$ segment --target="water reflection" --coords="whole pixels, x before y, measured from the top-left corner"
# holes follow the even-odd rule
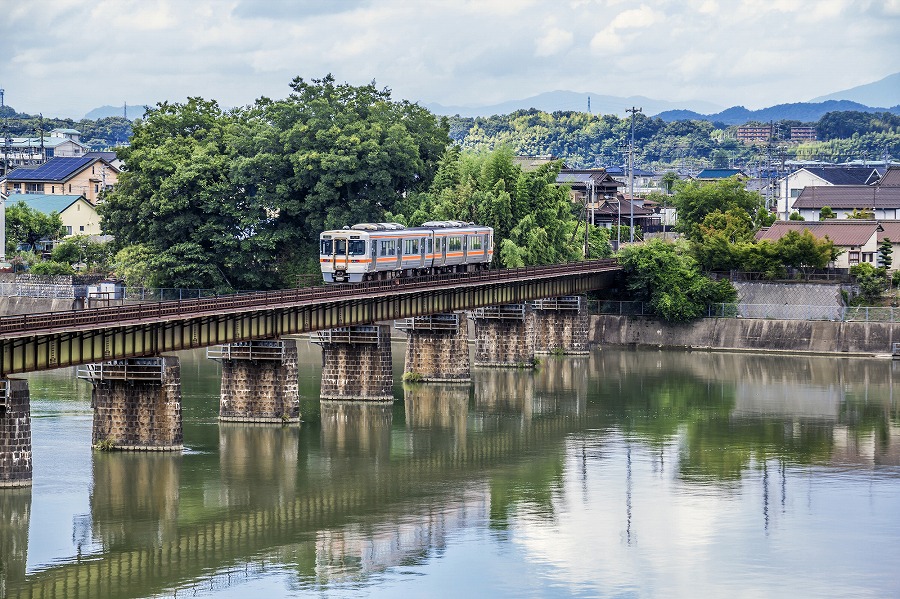
[[[217,424],[213,408],[188,407],[201,416],[185,421],[185,439],[214,439],[208,449],[179,456],[94,453],[90,513],[92,535],[101,546],[85,560],[74,550],[25,573],[30,497],[0,493],[0,556],[9,596],[79,597],[214,594],[227,587],[259,581],[259,591],[273,595],[352,591],[358,594],[410,590],[408,571],[424,574],[413,594],[449,594],[439,580],[467,581],[473,591],[499,596],[545,595],[660,595],[687,596],[733,591],[734,581],[680,580],[682,571],[728,572],[754,595],[769,596],[803,570],[829,571],[802,558],[813,553],[832,569],[857,553],[870,556],[850,572],[877,571],[879,581],[851,579],[874,596],[890,596],[899,586],[892,577],[900,528],[892,506],[900,496],[900,415],[893,397],[893,363],[829,358],[676,352],[602,350],[586,358],[548,356],[537,370],[473,369],[473,385],[411,385],[403,387],[403,403],[322,401],[319,421],[289,428]],[[190,387],[211,377],[200,364],[196,380],[184,379],[186,402],[216,402],[216,393],[195,394]],[[468,561],[460,561],[460,538],[466,538]],[[300,368],[312,377],[313,364]]]
[[[0,489],[0,597],[6,597],[6,587],[20,584],[25,578],[28,548],[30,516],[32,497],[32,487]]]
[[[299,429],[296,425],[279,426],[235,423],[219,423],[219,466],[221,474],[222,492],[221,504],[231,507],[246,506],[277,505],[293,493],[298,473]]]
[[[169,540],[173,538],[177,527],[182,459],[181,455],[166,453],[139,454],[132,452],[95,452],[93,456],[93,484],[90,495],[91,530],[93,540],[100,542],[104,550],[109,550]]]
[[[320,404],[320,416],[322,436],[322,451],[332,457],[360,456],[385,458],[390,455],[391,443],[391,433],[393,418],[393,402],[382,402],[323,400]]]

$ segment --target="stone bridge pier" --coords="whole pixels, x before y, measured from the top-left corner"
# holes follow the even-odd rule
[[[586,298],[579,296],[564,296],[533,301],[531,304],[535,314],[535,353],[542,354],[588,355],[588,335],[589,321]]]
[[[532,369],[535,364],[535,351],[534,336],[535,316],[527,303],[491,306],[470,311],[468,316],[474,321],[475,335],[475,366],[523,367]]]
[[[230,422],[257,423],[299,423],[298,369],[296,340],[290,339],[232,343],[209,348],[206,357],[222,362],[219,420]]]
[[[407,334],[404,372],[423,382],[462,383],[471,383],[467,320],[459,313],[446,313],[403,319],[395,322],[395,327]]]
[[[393,401],[393,380],[390,325],[364,325],[320,331],[311,336],[310,341],[321,346],[323,353],[323,365],[320,398],[324,400],[338,400]]]
[[[172,356],[150,358],[132,358],[88,365],[78,370],[78,377],[89,381],[93,386],[92,394],[93,422],[92,445],[108,449],[143,451],[181,451],[183,447],[180,371],[179,358]]]
[[[30,486],[32,482],[32,443],[30,409],[30,395],[27,379],[0,379],[0,488]]]

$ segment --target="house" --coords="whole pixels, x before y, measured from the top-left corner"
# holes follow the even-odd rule
[[[576,169],[562,168],[556,179],[556,184],[560,186],[568,186],[570,190],[570,196],[573,203],[577,204],[586,205],[587,209],[596,208],[606,198],[613,198],[624,184],[612,178],[605,169]]]
[[[654,172],[635,167],[633,175],[634,193],[636,196],[643,195],[656,191],[662,191],[661,186],[662,175],[658,174]],[[626,189],[630,192],[631,178],[626,168],[621,166],[606,167],[606,171],[615,179],[623,183]]]
[[[633,225],[639,227],[644,233],[662,231],[663,217],[659,205],[655,202],[646,202],[641,198],[636,198],[632,201],[624,195],[620,193],[613,197],[605,198],[594,205],[589,205],[589,220],[595,225],[610,228],[617,224],[625,226]]]
[[[870,185],[878,181],[880,177],[878,171],[875,167],[820,166],[805,166],[794,171],[785,177],[780,177],[778,181],[779,195],[777,211],[781,218],[788,220],[792,201],[799,197],[805,188],[812,187],[857,185]]]
[[[881,226],[877,235],[877,240],[880,245],[886,239],[890,240],[892,251],[891,257],[892,261],[890,270],[896,270],[900,269],[900,220],[884,220],[878,222]],[[879,258],[877,266],[882,266]]]
[[[54,157],[81,157],[87,150],[87,146],[79,141],[80,133],[72,129],[55,130],[51,136],[6,138],[3,142],[2,150],[3,156],[2,164],[4,173],[20,167],[39,165]],[[74,133],[64,133],[63,132],[74,131]]]
[[[55,212],[59,214],[68,235],[97,235],[101,234],[100,219],[95,206],[82,195],[73,195],[21,194],[11,196],[6,202],[7,208],[21,202],[32,209],[47,215]]]
[[[805,220],[818,220],[822,207],[829,206],[839,219],[844,219],[855,210],[866,210],[874,212],[874,220],[889,220],[900,219],[900,167],[890,167],[885,171],[883,176],[879,178],[872,168],[866,168],[870,172],[865,181],[874,181],[874,183],[818,186],[805,186],[791,206],[792,210],[798,212]]]
[[[524,156],[519,156],[513,157],[513,163],[518,166],[524,171],[532,171],[546,164],[559,160],[556,156],[550,155]]]
[[[864,262],[875,264],[877,259],[879,223],[871,220],[830,220],[813,222],[795,221],[777,221],[767,228],[761,229],[756,236],[756,240],[768,240],[774,242],[780,239],[790,231],[801,232],[808,229],[817,239],[829,238],[841,252],[833,264],[835,268],[846,268]]]
[[[79,157],[55,157],[35,168],[17,168],[0,179],[0,191],[8,195],[21,194],[70,195],[83,195],[89,202],[96,204],[102,191],[109,190],[116,184],[119,170],[101,158],[89,156]]]
[[[704,169],[694,177],[696,180],[705,181],[721,181],[732,177],[736,177],[741,180],[749,179],[749,176],[741,169]]]

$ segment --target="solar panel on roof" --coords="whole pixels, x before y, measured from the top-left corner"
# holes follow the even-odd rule
[[[96,158],[88,156],[81,157],[57,157],[49,160],[35,169],[18,169],[11,171],[8,178],[12,180],[60,180],[65,178],[88,164]]]

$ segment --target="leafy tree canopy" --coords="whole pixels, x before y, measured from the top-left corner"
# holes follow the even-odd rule
[[[665,320],[681,322],[697,318],[706,314],[708,304],[730,302],[736,300],[736,290],[728,280],[714,281],[702,274],[696,260],[692,257],[687,242],[671,243],[656,239],[642,245],[630,245],[620,250],[620,261],[627,283],[627,288],[633,295],[635,300],[647,302],[654,313]]]
[[[762,206],[762,198],[758,193],[747,191],[742,183],[734,177],[723,181],[709,182],[690,181],[679,186],[673,199],[678,215],[678,227],[689,239],[699,239],[702,233],[700,227],[707,215],[717,211],[724,213],[736,210],[748,215],[756,215]]]
[[[293,93],[284,100],[259,99],[253,106],[223,112],[216,102],[193,97],[183,104],[161,103],[135,125],[131,145],[119,152],[129,166],[99,209],[104,231],[115,236],[120,249],[136,244],[144,248],[128,256],[150,261],[159,271],[151,277],[157,286],[258,289],[290,285],[297,272],[315,271],[318,235],[324,229],[380,219],[405,194],[427,189],[434,177],[439,159],[448,142],[447,125],[416,104],[390,101],[390,90],[378,90],[374,84],[358,87],[338,83],[330,76],[309,82],[296,78],[291,85]],[[148,270],[135,267],[132,272]]]
[[[60,216],[55,212],[45,214],[28,206],[23,202],[17,202],[6,206],[6,250],[8,254],[12,252],[18,244],[23,243],[33,244],[37,241],[43,239],[57,240],[66,234]]]

